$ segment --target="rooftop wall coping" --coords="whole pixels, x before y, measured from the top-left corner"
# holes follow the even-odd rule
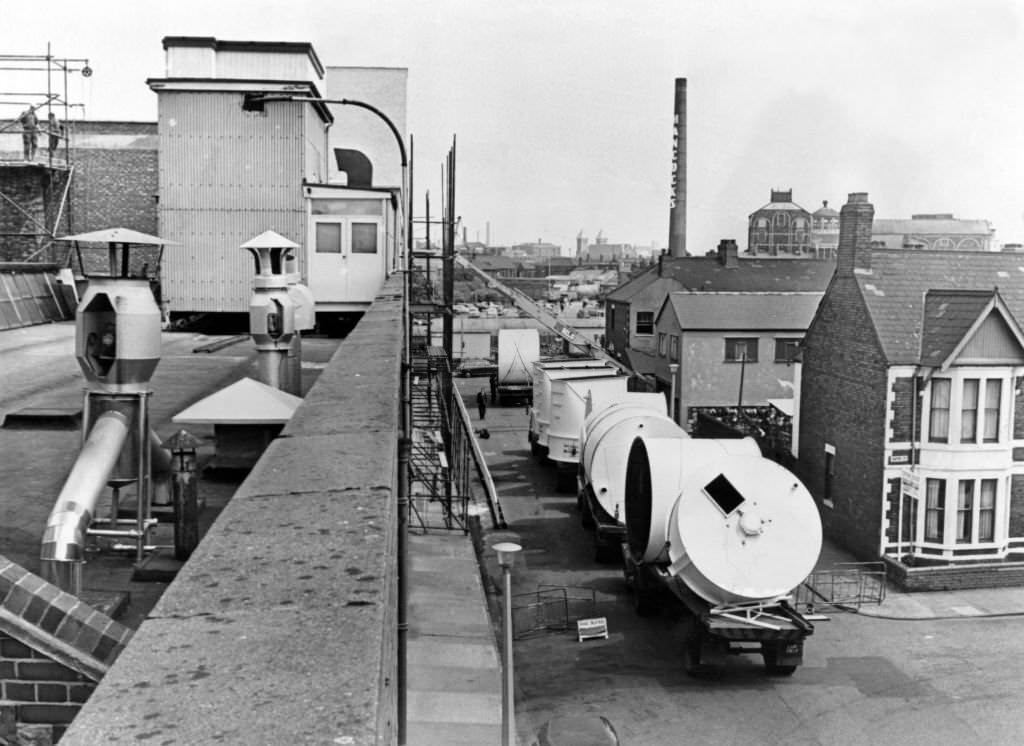
[[[358,745],[394,742],[395,665],[397,440],[399,432],[402,331],[401,275],[391,278],[353,332],[343,342],[279,438],[273,441],[65,734],[61,746],[156,738],[160,743],[344,743]]]

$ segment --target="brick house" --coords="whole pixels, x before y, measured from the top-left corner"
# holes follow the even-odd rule
[[[690,431],[698,409],[711,407],[746,406],[768,405],[770,399],[789,399],[793,397],[793,364],[801,341],[822,297],[822,292],[718,292],[683,291],[669,293],[654,323],[658,343],[653,374],[659,391],[671,391],[672,376],[669,365],[678,364],[675,389],[677,420]]]
[[[655,265],[616,288],[606,296],[605,309],[607,348],[621,360],[641,374],[651,375],[657,364],[658,340],[654,321],[670,293],[682,291],[742,292],[823,292],[832,274],[833,264],[812,259],[794,259],[784,262],[739,257],[735,240],[723,240],[719,244],[717,252],[709,256],[672,258],[662,254]]]
[[[827,533],[867,561],[885,557],[907,588],[970,587],[1024,583],[1024,565],[1015,568],[1012,561],[1024,558],[1024,332],[1024,262],[1019,255],[971,251],[913,251],[872,246],[873,207],[865,194],[854,193],[843,208],[836,271],[803,343],[798,421],[800,474],[818,501]]]

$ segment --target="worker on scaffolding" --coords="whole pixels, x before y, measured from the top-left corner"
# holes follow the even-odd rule
[[[37,138],[38,122],[34,108],[30,106],[18,117],[23,129],[23,152],[25,161],[33,161],[37,146]]]
[[[54,112],[50,110],[48,118],[48,151],[51,159],[58,150],[60,146],[60,142],[64,137],[64,128],[63,124],[59,122]]]

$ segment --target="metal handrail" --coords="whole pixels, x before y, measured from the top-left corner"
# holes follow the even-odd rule
[[[468,411],[457,387],[451,384],[451,398],[456,402],[457,420],[470,446],[470,452],[473,458],[479,476],[484,489],[491,518],[493,529],[505,529],[507,525],[501,507],[499,497],[481,448],[474,432]]]

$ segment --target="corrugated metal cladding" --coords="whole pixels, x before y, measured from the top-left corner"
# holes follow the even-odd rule
[[[288,103],[267,104],[264,112],[247,112],[242,109],[243,94],[216,92],[160,92],[159,99],[160,175],[159,234],[182,245],[165,251],[163,266],[164,291],[173,312],[214,312],[247,310],[254,267],[239,245],[269,228],[300,244],[305,244],[305,204],[302,187],[309,161],[305,105]]]
[[[255,54],[249,50],[239,51],[220,49],[216,55],[216,72],[214,77],[225,79],[246,79],[300,81],[311,81],[318,83],[323,77],[314,67],[306,51],[263,53]]]
[[[240,248],[241,244],[267,230],[273,230],[291,241],[304,245],[305,215],[291,211],[229,211],[207,210],[183,211],[166,211],[161,216],[162,224],[171,235],[187,235],[188,239],[179,246],[166,246],[163,261],[164,273],[163,294],[173,312],[242,312],[248,309],[255,269],[250,253]]]
[[[325,126],[321,119],[310,108],[304,109],[304,127],[306,146],[306,163],[305,168],[307,181],[311,183],[328,183],[329,165],[326,159],[326,139]]]

